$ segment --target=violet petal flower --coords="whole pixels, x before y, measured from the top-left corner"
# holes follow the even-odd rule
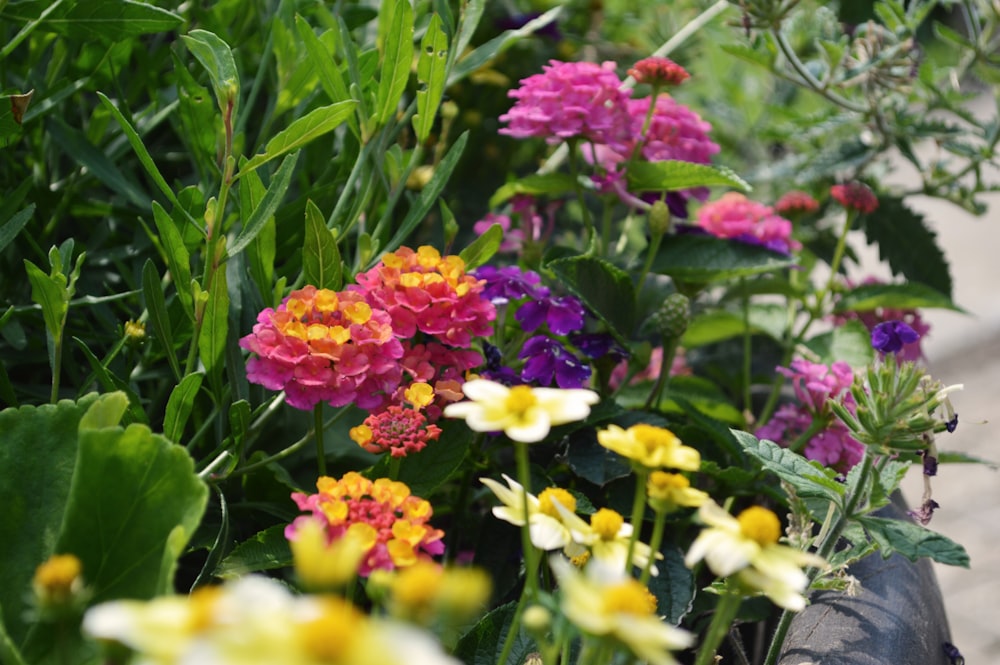
[[[567,389],[584,387],[590,379],[591,373],[590,367],[582,362],[557,341],[538,334],[525,342],[519,357],[527,360],[520,375],[523,381],[534,382],[542,386],[549,386],[554,380],[560,388]]]
[[[896,353],[905,345],[918,341],[920,336],[912,327],[902,321],[896,320],[890,320],[877,325],[872,329],[871,342],[874,349],[884,353]]]

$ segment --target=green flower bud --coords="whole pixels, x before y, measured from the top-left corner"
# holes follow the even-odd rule
[[[684,334],[690,321],[690,302],[688,297],[679,293],[674,293],[667,297],[661,306],[650,318],[654,328],[661,334],[663,338],[677,340]]]
[[[654,236],[662,236],[670,230],[671,226],[671,214],[669,209],[665,202],[659,200],[653,203],[648,213],[649,232]]]

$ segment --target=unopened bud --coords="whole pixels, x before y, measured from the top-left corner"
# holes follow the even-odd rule
[[[648,221],[650,234],[656,237],[661,236],[669,231],[671,226],[671,214],[669,208],[665,202],[657,200],[652,205],[648,212]]]
[[[658,310],[652,315],[651,320],[655,329],[666,339],[678,340],[684,333],[690,321],[690,302],[688,297],[680,293],[674,293],[667,297]]]

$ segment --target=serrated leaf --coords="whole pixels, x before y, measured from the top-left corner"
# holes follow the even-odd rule
[[[284,525],[275,525],[257,533],[251,538],[237,545],[219,564],[214,573],[218,577],[225,579],[233,579],[250,573],[292,566],[292,554],[287,540],[284,535]]]
[[[834,312],[839,313],[848,311],[865,312],[880,308],[903,309],[937,308],[963,312],[950,298],[932,288],[920,283],[905,283],[901,284],[870,284],[857,287],[846,292],[838,299]]]
[[[710,187],[715,186],[730,187],[748,192],[752,190],[751,186],[734,172],[726,167],[701,164],[677,160],[665,160],[654,162],[636,162],[628,166],[627,174],[628,188],[630,192],[663,191],[674,191],[698,187]]]
[[[871,363],[874,358],[874,353],[871,343],[871,335],[867,328],[861,322],[851,320],[827,332],[819,334],[804,342],[805,346],[818,356],[821,363],[828,364],[838,361],[844,361],[854,368],[863,367]]]
[[[118,41],[144,34],[171,31],[183,22],[182,17],[169,11],[144,3],[131,0],[79,0],[75,2],[65,2],[53,11],[47,13],[38,25],[38,30],[57,33],[79,42],[92,41]],[[36,20],[54,4],[51,0],[29,0],[0,5],[0,19],[18,22],[27,22]]]
[[[166,406],[163,427],[165,437],[176,443],[181,443],[183,436],[184,428],[191,413],[196,396],[202,385],[203,377],[202,373],[193,373],[184,377],[172,390]]]
[[[240,100],[240,80],[234,57],[228,44],[216,34],[202,29],[195,29],[180,37],[188,49],[208,72],[220,111],[224,117],[228,115],[235,126]]]
[[[878,211],[860,217],[860,223],[869,243],[878,246],[880,259],[887,261],[894,274],[904,276],[908,281],[922,283],[951,299],[952,295],[952,283],[949,266],[943,252],[936,241],[936,234],[925,225],[923,216],[909,209],[901,199],[893,197],[880,197]]]
[[[317,138],[335,129],[347,119],[353,111],[356,102],[348,100],[315,109],[292,123],[267,142],[264,152],[256,155],[241,166],[237,178],[282,155],[298,149]]]
[[[576,182],[570,174],[559,172],[542,174],[534,174],[506,183],[497,190],[490,199],[488,204],[491,209],[496,208],[514,196],[520,194],[540,195],[544,194],[556,196],[574,191],[576,187]]]
[[[573,432],[570,436],[565,456],[565,461],[574,474],[598,486],[602,487],[612,481],[630,476],[633,472],[630,464],[620,456],[600,444],[597,439],[595,430],[588,428]]]
[[[464,262],[467,270],[472,270],[488,262],[497,253],[503,238],[503,228],[498,224],[494,224],[460,252],[459,256]]]
[[[874,541],[878,544],[883,558],[888,558],[894,553],[898,553],[913,561],[923,557],[928,557],[937,562],[946,565],[954,565],[968,568],[970,563],[969,557],[964,547],[944,536],[914,523],[901,520],[867,516],[857,518]]]
[[[843,498],[845,487],[833,479],[837,473],[814,462],[810,462],[800,455],[767,440],[761,440],[749,433],[732,429],[733,434],[746,452],[758,460],[765,468],[793,486],[801,497],[819,497],[838,502]]]
[[[272,178],[265,194],[248,219],[244,221],[242,229],[233,242],[227,246],[227,255],[231,257],[240,253],[248,244],[254,240],[278,209],[290,184],[299,153],[295,152],[289,155],[284,159]]]
[[[652,267],[652,272],[668,275],[680,281],[705,283],[726,280],[774,271],[794,265],[792,257],[758,246],[734,240],[728,240],[705,235],[683,233],[664,237]]]
[[[162,345],[167,360],[177,379],[182,376],[180,365],[175,352],[172,329],[160,277],[151,259],[147,259],[142,271],[143,297],[151,324],[159,341]]]
[[[421,41],[417,70],[418,87],[416,92],[417,112],[413,117],[412,123],[418,139],[422,143],[429,137],[443,95],[448,63],[448,40],[439,15],[435,13],[431,18],[430,23]]]
[[[594,257],[581,256],[554,260],[548,263],[545,268],[555,274],[571,293],[577,297],[597,316],[608,325],[611,333],[620,341],[627,340],[634,330],[636,324],[635,297],[635,288],[630,275],[607,261]]]
[[[410,0],[382,0],[379,18],[379,31],[381,38],[381,51],[379,83],[376,98],[376,118],[379,124],[385,124],[395,114],[408,80],[414,54],[413,33],[414,17]]]
[[[305,217],[305,239],[303,247],[303,270],[306,283],[321,289],[339,290],[342,282],[342,272],[341,259],[336,240],[332,232],[326,227],[325,218],[311,198],[306,204]]]

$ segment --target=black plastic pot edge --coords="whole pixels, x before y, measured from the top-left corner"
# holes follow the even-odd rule
[[[913,562],[897,554],[885,559],[875,553],[856,564],[849,572],[861,582],[862,592],[854,597],[841,592],[817,592],[812,596],[810,605],[796,616],[792,623],[778,665],[954,665],[946,649],[951,642],[949,626],[940,589],[930,559]],[[897,492],[892,503],[879,512],[880,516],[907,519],[906,504]]]

